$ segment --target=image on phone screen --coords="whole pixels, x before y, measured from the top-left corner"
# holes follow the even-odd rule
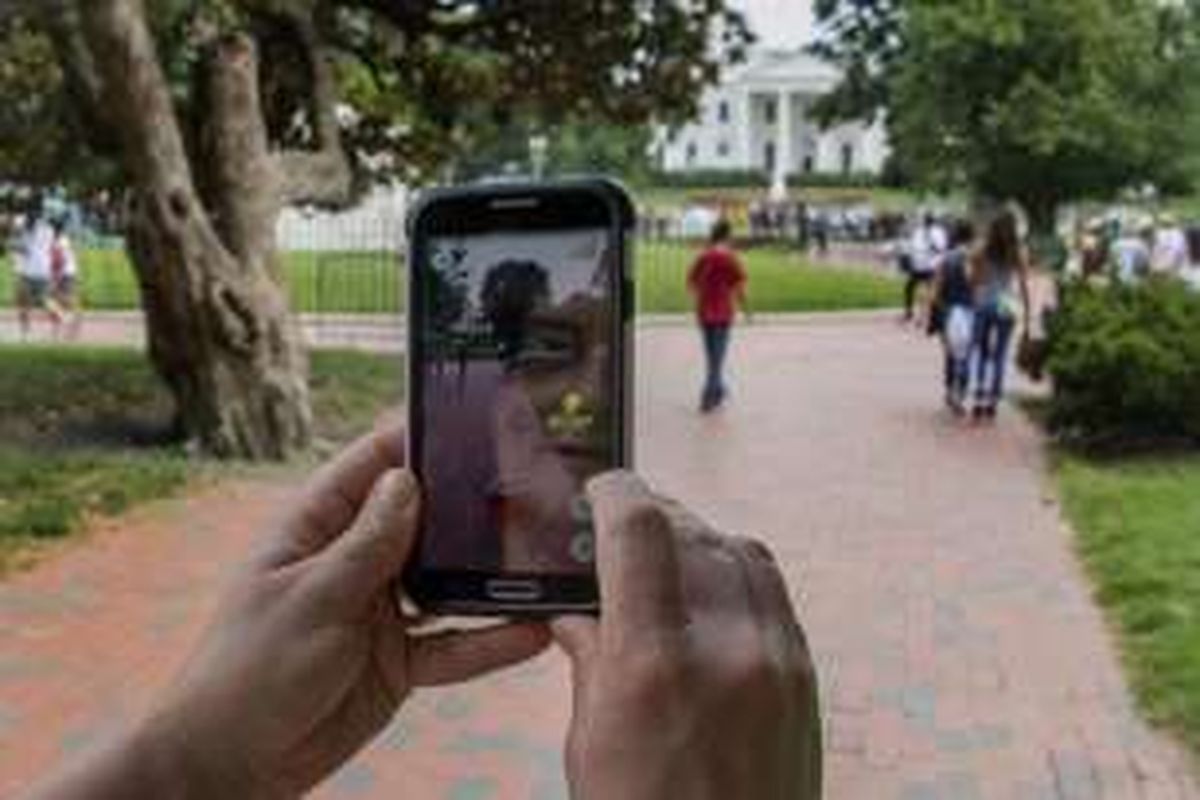
[[[593,570],[594,544],[590,512],[583,493],[585,481],[615,464],[614,395],[619,389],[612,377],[613,299],[608,231],[601,229],[504,232],[433,238],[425,249],[424,318],[416,334],[421,337],[421,469],[427,494],[421,560],[426,569],[539,574],[587,574]]]

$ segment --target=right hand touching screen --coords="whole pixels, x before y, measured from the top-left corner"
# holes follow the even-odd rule
[[[638,478],[626,473],[613,473],[592,481],[589,492],[595,512],[602,618],[569,617],[556,620],[553,632],[573,664],[574,712],[566,747],[567,774],[573,800],[676,800],[813,800],[821,795],[821,738],[816,679],[803,632],[797,621],[781,574],[768,548],[755,541],[721,536],[677,504],[654,495]]]

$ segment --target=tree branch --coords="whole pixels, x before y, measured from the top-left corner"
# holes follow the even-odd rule
[[[79,11],[70,0],[49,0],[38,8],[40,19],[52,42],[63,77],[65,90],[70,101],[76,110],[73,121],[79,135],[98,153],[115,153],[119,148],[110,112],[102,100],[102,84],[95,62],[82,30]]]
[[[214,44],[208,52],[204,63],[208,119],[203,133],[201,147],[207,161],[212,187],[211,197],[215,213],[214,225],[223,242],[241,261],[248,261],[274,251],[274,226],[279,207],[277,166],[270,153],[259,93],[258,60],[253,41],[247,36],[229,36]]]
[[[282,199],[285,204],[308,203],[333,206],[349,204],[353,198],[353,177],[350,160],[344,145],[337,115],[338,105],[338,91],[332,63],[332,51],[321,38],[312,15],[294,14],[288,17],[310,70],[310,89],[308,110],[316,145],[316,150],[285,150],[278,154],[282,183]]]
[[[166,78],[159,63],[156,47],[146,22],[143,0],[76,0],[86,4],[86,13],[80,13],[81,29],[89,52],[93,55],[101,89],[100,101],[116,130],[120,131],[122,162],[131,185],[146,204],[161,230],[177,233],[191,227],[213,252],[228,256],[198,198],[193,173]]]

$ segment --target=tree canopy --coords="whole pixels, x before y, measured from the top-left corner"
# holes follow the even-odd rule
[[[306,150],[324,147],[316,114],[336,115],[340,142],[358,179],[393,177],[418,181],[473,150],[488,133],[526,119],[550,126],[574,121],[628,124],[688,118],[701,88],[715,80],[720,64],[740,59],[751,38],[742,18],[719,0],[700,2],[560,2],[547,0],[144,0],[147,18],[190,145],[198,144],[206,100],[204,61],[223,37],[248,34],[257,44],[264,121],[274,148]],[[96,107],[93,57],[80,42],[81,5],[71,0],[26,0],[11,6],[0,20],[0,97],[0,178],[33,183],[112,183],[117,176],[108,168],[120,137]],[[317,58],[330,58],[333,78],[328,84],[313,81],[311,65]],[[337,200],[314,191],[310,200]]]
[[[1019,200],[1038,223],[1046,224],[1059,204],[1076,198],[1108,196],[1125,187],[1148,182],[1179,186],[1186,177],[1182,168],[1193,101],[1187,78],[1193,67],[1195,17],[1191,6],[1154,0],[1055,0],[1051,2],[995,2],[991,0],[824,0],[820,7],[829,36],[818,48],[848,70],[843,85],[826,106],[834,114],[860,114],[884,107],[896,152],[906,172],[935,187],[964,186],[985,197]]]

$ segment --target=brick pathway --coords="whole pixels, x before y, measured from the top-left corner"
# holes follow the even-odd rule
[[[804,326],[769,325],[742,332],[735,348],[736,397],[726,413],[704,419],[693,413],[698,345],[686,327],[658,328],[641,333],[641,466],[666,490],[687,500],[725,526],[763,536],[782,554],[819,658],[827,711],[829,797],[856,800],[1054,800],[1200,798],[1183,757],[1138,722],[1120,676],[1113,649],[1074,560],[1045,480],[1039,441],[1031,427],[1009,412],[994,429],[963,429],[936,412],[936,356],[929,344],[887,323],[864,318]],[[0,587],[0,797],[55,759],[87,743],[138,708],[150,686],[161,681],[195,634],[217,584],[253,533],[291,491],[280,479],[258,478],[200,492],[188,499],[140,511]],[[562,660],[551,654],[526,667],[474,685],[421,695],[371,749],[317,793],[324,799],[416,797],[462,800],[563,797],[558,754],[567,698]]]

